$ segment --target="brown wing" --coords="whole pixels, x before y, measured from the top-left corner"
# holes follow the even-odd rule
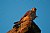
[[[20,19],[20,21],[29,14],[30,11],[27,11],[24,16]]]

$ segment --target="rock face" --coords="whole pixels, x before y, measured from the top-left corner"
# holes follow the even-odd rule
[[[11,30],[6,33],[41,33],[41,31],[37,25],[32,21],[24,21],[26,22],[20,24],[22,25],[18,28],[15,27]]]
[[[23,17],[22,19],[21,17],[21,20],[17,22],[13,23],[15,24],[11,30],[6,33],[41,33],[41,31],[39,27],[37,26],[33,20],[36,18],[36,11],[35,13],[36,9],[37,8],[32,8],[32,10],[26,13]]]

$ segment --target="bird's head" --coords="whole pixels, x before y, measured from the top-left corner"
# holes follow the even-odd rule
[[[30,9],[34,12],[36,12],[37,9],[35,8]]]

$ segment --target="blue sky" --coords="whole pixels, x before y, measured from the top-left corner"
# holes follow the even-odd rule
[[[5,33],[10,30],[11,30],[14,24],[12,24],[16,21],[19,21],[22,16],[29,10],[34,7],[38,8],[37,9],[37,13],[36,13],[38,17],[34,20],[37,25],[38,25],[41,30],[41,33],[50,33],[50,0],[0,0],[0,33]]]

